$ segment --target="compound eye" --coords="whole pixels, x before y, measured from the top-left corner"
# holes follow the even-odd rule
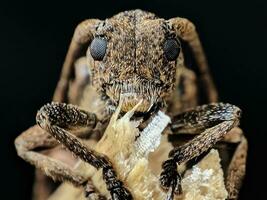
[[[91,41],[90,50],[91,56],[92,56],[94,60],[100,61],[103,60],[104,57],[106,52],[107,45],[107,41],[103,38],[94,38],[92,42]]]
[[[169,61],[173,61],[176,60],[180,52],[180,47],[181,49],[180,43],[178,43],[178,41],[174,39],[167,39],[164,43],[163,47],[164,53],[166,57]]]

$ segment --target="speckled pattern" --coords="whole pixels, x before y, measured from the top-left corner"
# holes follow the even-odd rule
[[[98,113],[93,113],[89,110],[65,103],[69,85],[72,81],[73,70],[76,60],[82,56],[82,49],[87,48],[86,58],[87,64],[91,71],[90,83],[88,85],[91,90],[85,90],[84,94],[97,96],[94,98],[83,98],[89,104],[101,102],[106,106],[98,112],[111,111],[105,113],[108,119],[121,101],[121,112],[127,112],[142,100],[141,105],[136,110],[140,115],[151,114],[157,109],[150,109],[154,107],[164,110],[171,105],[177,105],[177,98],[183,105],[179,108],[195,107],[176,115],[175,109],[167,111],[172,117],[170,128],[170,132],[174,133],[178,132],[200,134],[186,144],[173,149],[170,153],[168,160],[163,163],[160,178],[161,185],[169,194],[168,200],[172,200],[175,194],[182,193],[181,182],[181,177],[177,170],[177,165],[192,159],[206,151],[225,136],[231,129],[238,125],[241,111],[238,107],[223,103],[213,103],[196,107],[197,97],[195,90],[196,85],[194,75],[190,70],[185,69],[182,49],[177,49],[180,53],[176,60],[169,60],[164,53],[164,42],[169,39],[174,40],[180,45],[180,40],[187,42],[194,55],[200,71],[200,78],[204,85],[209,102],[217,102],[217,92],[210,76],[206,59],[201,44],[194,26],[189,20],[179,17],[168,20],[157,17],[151,13],[139,10],[132,10],[123,12],[103,21],[95,19],[86,20],[77,26],[64,63],[62,73],[53,100],[59,102],[45,105],[38,111],[36,119],[37,123],[45,132],[35,127],[25,132],[16,139],[15,144],[19,155],[26,160],[42,170],[49,176],[56,180],[70,181],[75,185],[83,185],[90,182],[82,174],[71,169],[62,163],[34,151],[39,146],[55,147],[55,140],[62,144],[71,152],[82,160],[98,169],[102,169],[104,180],[113,200],[132,199],[131,191],[135,188],[126,188],[124,184],[119,178],[109,159],[103,154],[99,153],[83,144],[83,141],[70,131],[78,127],[84,127],[92,131],[103,131],[106,127],[105,116],[100,119]],[[245,170],[239,170],[237,163],[245,163],[247,143],[243,142],[242,152],[236,152],[236,160],[232,161],[229,173],[234,181],[234,185],[226,184],[232,196],[236,196]],[[95,37],[105,40],[101,48],[107,46],[104,56],[96,53],[97,59],[93,59],[90,52],[90,43]],[[87,193],[100,197],[91,184]],[[183,84],[183,92],[174,89]],[[237,171],[238,176],[232,175]],[[182,78],[178,81],[180,74]]]
[[[92,67],[93,75],[93,84],[105,95],[110,99],[113,105],[117,105],[122,94],[128,94],[125,100],[125,105],[121,109],[128,112],[140,99],[146,97],[140,111],[147,111],[151,105],[163,101],[170,94],[174,87],[176,72],[176,61],[168,61],[163,51],[163,45],[166,39],[172,38],[179,40],[177,36],[165,19],[158,18],[153,14],[139,10],[134,10],[121,13],[96,25],[96,29],[94,33],[94,37],[101,37],[106,38],[108,42],[107,51],[103,61],[95,61],[91,56],[88,50],[89,63]]]

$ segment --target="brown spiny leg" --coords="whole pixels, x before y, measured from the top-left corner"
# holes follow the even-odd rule
[[[187,19],[176,17],[178,18],[173,18],[169,20],[168,20],[170,24],[174,29],[177,34],[180,38],[188,43],[193,53],[200,72],[200,77],[203,82],[204,88],[206,88],[208,98],[209,102],[216,102],[218,98],[218,96],[217,91],[212,78],[211,77],[207,61],[198,35],[195,28],[194,24]]]
[[[53,97],[53,101],[62,102],[67,102],[67,94],[69,83],[74,73],[74,63],[76,59],[82,56],[83,56],[84,49],[90,42],[93,38],[93,34],[95,30],[95,26],[100,22],[100,20],[94,19],[89,19],[80,23],[76,28],[72,39],[65,59],[61,73],[61,75],[58,83]]]
[[[59,143],[45,131],[40,128],[40,127],[36,125],[23,132],[20,136],[16,138],[15,143],[16,148],[19,156],[32,164],[37,168],[43,171],[43,172],[54,180],[71,182],[74,186],[82,186],[86,184],[91,184],[91,182],[87,180],[87,178],[82,172],[76,171],[70,164],[70,160],[68,164],[59,160],[41,153],[34,150],[37,148],[41,148],[46,149],[56,147]],[[49,194],[52,192],[47,186],[37,184],[38,189],[34,190],[34,199],[37,198],[47,199]],[[91,193],[95,192],[94,196],[98,196],[100,200],[102,196],[96,193],[93,186],[91,186]],[[39,178],[43,179],[45,177],[41,175]],[[36,193],[38,190],[38,194]]]
[[[228,199],[234,200],[238,199],[238,195],[241,187],[242,185],[243,179],[245,175],[246,167],[246,162],[248,146],[247,140],[243,134],[242,130],[238,130],[236,132],[238,131],[238,135],[236,134],[237,136],[233,138],[225,138],[224,140],[229,142],[232,143],[238,143],[238,145],[234,153],[226,172],[226,178],[225,180],[226,184],[226,188],[228,192]]]
[[[76,136],[66,130],[69,129],[86,126],[90,127],[94,127],[96,123],[97,119],[95,114],[91,113],[81,110],[75,106],[69,104],[61,103],[52,103],[44,106],[38,111],[36,118],[37,124],[53,136],[57,140],[62,144],[68,149],[81,159],[86,162],[98,169],[102,168],[103,174],[103,178],[107,186],[107,189],[110,191],[112,199],[117,200],[128,199],[132,199],[130,192],[124,187],[122,182],[118,180],[117,175],[110,162],[106,156],[86,147]]]
[[[210,104],[196,107],[195,109],[182,113],[174,117],[173,122],[171,128],[174,132],[189,133],[202,133],[187,143],[181,146],[174,148],[169,154],[169,159],[164,162],[162,166],[163,170],[160,176],[160,180],[161,184],[164,189],[169,189],[169,199],[173,199],[174,193],[179,195],[182,191],[181,184],[181,177],[177,170],[177,165],[190,160],[198,156],[212,147],[213,147],[216,142],[222,139],[225,134],[229,132],[232,128],[238,125],[241,112],[239,108],[235,106],[229,104],[217,103],[213,103],[215,104]]]

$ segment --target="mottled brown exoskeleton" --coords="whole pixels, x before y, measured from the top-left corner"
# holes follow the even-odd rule
[[[57,145],[57,141],[63,145],[79,158],[98,169],[103,169],[103,178],[113,200],[132,199],[131,192],[118,178],[116,171],[107,157],[84,144],[89,137],[99,138],[107,125],[108,120],[118,105],[122,101],[121,113],[131,110],[142,99],[142,104],[137,108],[135,117],[143,117],[147,120],[156,110],[162,110],[173,118],[169,128],[172,134],[183,133],[199,134],[190,141],[173,149],[169,154],[169,159],[164,162],[159,180],[162,188],[169,191],[169,199],[173,199],[174,194],[182,193],[181,182],[181,177],[177,170],[177,166],[198,156],[212,147],[221,139],[232,142],[237,142],[239,146],[230,164],[226,179],[226,184],[229,194],[229,198],[236,198],[244,172],[246,152],[246,141],[242,134],[224,137],[227,133],[239,124],[240,114],[240,109],[233,105],[222,103],[217,103],[217,93],[210,75],[206,59],[194,25],[189,20],[179,17],[166,20],[158,17],[151,13],[138,10],[133,10],[120,13],[107,20],[88,19],[84,21],[77,26],[68,51],[60,79],[55,92],[53,102],[42,107],[37,113],[36,120],[41,129],[36,126],[25,132],[17,138],[15,143],[19,155],[39,168],[55,180],[68,181],[77,186],[85,186],[86,194],[89,199],[100,199],[104,198],[94,190],[94,187],[90,181],[85,179],[81,173],[53,158],[33,150],[39,147],[53,148]],[[199,78],[205,89],[210,104],[197,106],[197,91],[195,74],[185,66],[181,42],[187,44],[191,49],[199,69]]]

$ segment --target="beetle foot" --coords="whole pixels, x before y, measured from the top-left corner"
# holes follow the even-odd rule
[[[170,160],[165,161],[162,166],[163,170],[160,176],[160,183],[162,188],[167,191],[167,200],[173,200],[174,194],[180,195],[181,193],[182,195],[181,178],[181,177],[177,170],[177,166],[175,161],[172,159],[168,159]]]

